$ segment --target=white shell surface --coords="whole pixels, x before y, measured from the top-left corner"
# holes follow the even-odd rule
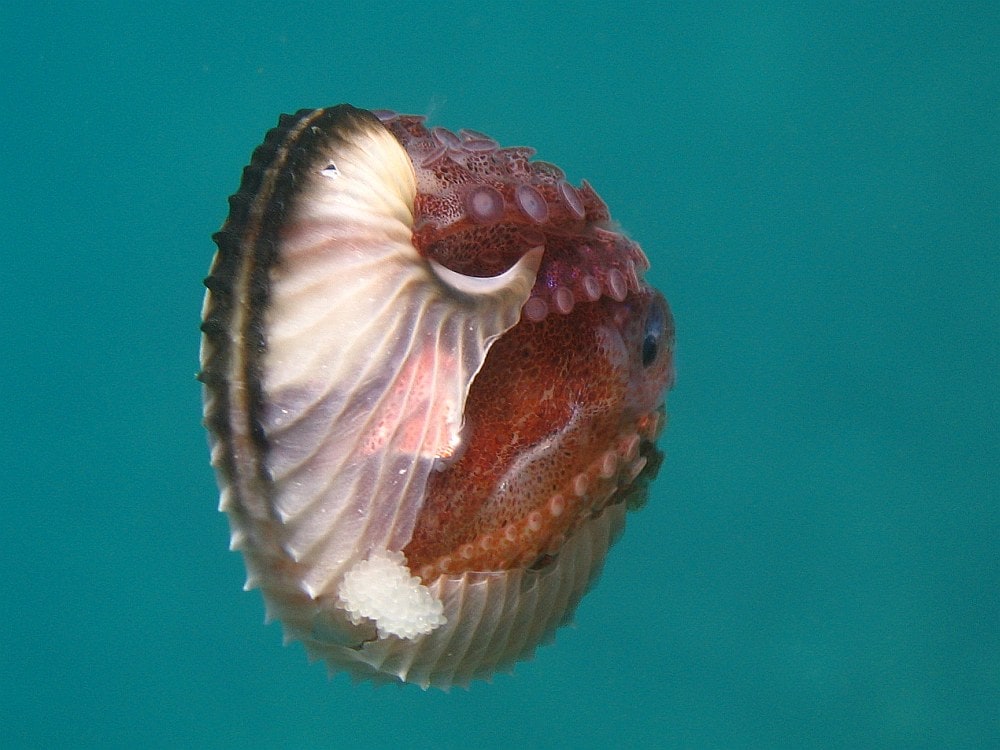
[[[434,461],[446,460],[461,447],[462,414],[469,386],[493,340],[516,323],[533,281],[538,258],[529,255],[500,279],[472,279],[486,291],[478,294],[452,288],[410,244],[415,187],[410,159],[395,139],[381,128],[357,131],[350,142],[317,163],[336,163],[337,177],[315,172],[291,214],[271,281],[271,301],[267,309],[263,391],[266,405],[262,426],[269,445],[266,466],[273,483],[274,511],[282,522],[283,546],[291,559],[302,565],[302,587],[314,599],[332,592],[347,567],[374,550],[400,550],[409,539]]]

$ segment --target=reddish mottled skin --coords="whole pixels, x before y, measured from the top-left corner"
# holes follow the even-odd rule
[[[432,475],[413,537],[404,551],[411,569],[427,580],[440,574],[546,564],[576,527],[611,503],[630,501],[637,475],[656,470],[647,464],[663,421],[662,393],[673,383],[673,322],[664,298],[641,279],[649,263],[639,247],[610,224],[607,207],[589,185],[573,188],[554,165],[530,161],[531,149],[503,149],[480,132],[427,130],[421,118],[375,113],[409,152],[417,173],[414,238],[418,251],[456,271],[473,276],[492,276],[507,270],[533,246],[546,248],[534,287],[518,324],[495,343],[471,388],[465,411],[464,446],[456,459]],[[661,321],[653,357],[643,350],[650,319]]]

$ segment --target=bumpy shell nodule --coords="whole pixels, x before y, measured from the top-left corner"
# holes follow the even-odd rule
[[[433,608],[417,613],[410,629],[395,630],[344,599],[344,579],[374,557],[397,554],[411,537],[429,473],[461,445],[463,404],[493,341],[517,323],[536,277],[541,250],[529,252],[505,274],[489,278],[461,276],[420,255],[411,243],[417,185],[408,152],[372,113],[344,105],[283,116],[254,154],[231,201],[229,218],[214,238],[219,248],[206,282],[201,359],[205,417],[224,510],[232,523],[231,547],[243,554],[248,572],[246,588],[261,588],[270,618],[281,620],[288,640],[302,640],[310,656],[358,678],[446,687],[489,676],[528,656],[564,622],[599,571],[607,549],[623,525],[625,503],[616,504],[580,527],[567,541],[554,561],[543,568],[465,573],[422,583],[412,577],[412,595]]]

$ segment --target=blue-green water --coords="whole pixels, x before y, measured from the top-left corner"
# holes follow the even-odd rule
[[[94,3],[0,9],[4,243],[0,255],[2,522],[0,744],[11,747],[720,748],[983,748],[1000,746],[1000,181],[1000,14],[995,3],[784,4],[635,4],[613,11],[609,3],[381,4],[373,11],[344,9],[351,3]],[[263,627],[260,595],[242,593],[242,561],[230,552],[207,457],[196,381],[200,285],[240,170],[279,112],[342,102],[428,114],[434,124],[485,131],[507,145],[524,144],[595,187],[653,260],[652,279],[670,298],[677,320],[679,382],[671,397],[665,468],[571,627],[512,675],[449,694],[351,684],[307,663],[300,647],[283,648],[278,626]]]

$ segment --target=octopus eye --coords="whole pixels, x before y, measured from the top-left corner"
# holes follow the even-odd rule
[[[649,367],[656,359],[659,349],[659,343],[664,331],[665,317],[665,312],[662,305],[657,302],[652,305],[646,320],[644,335],[642,343],[641,359],[644,367]]]

